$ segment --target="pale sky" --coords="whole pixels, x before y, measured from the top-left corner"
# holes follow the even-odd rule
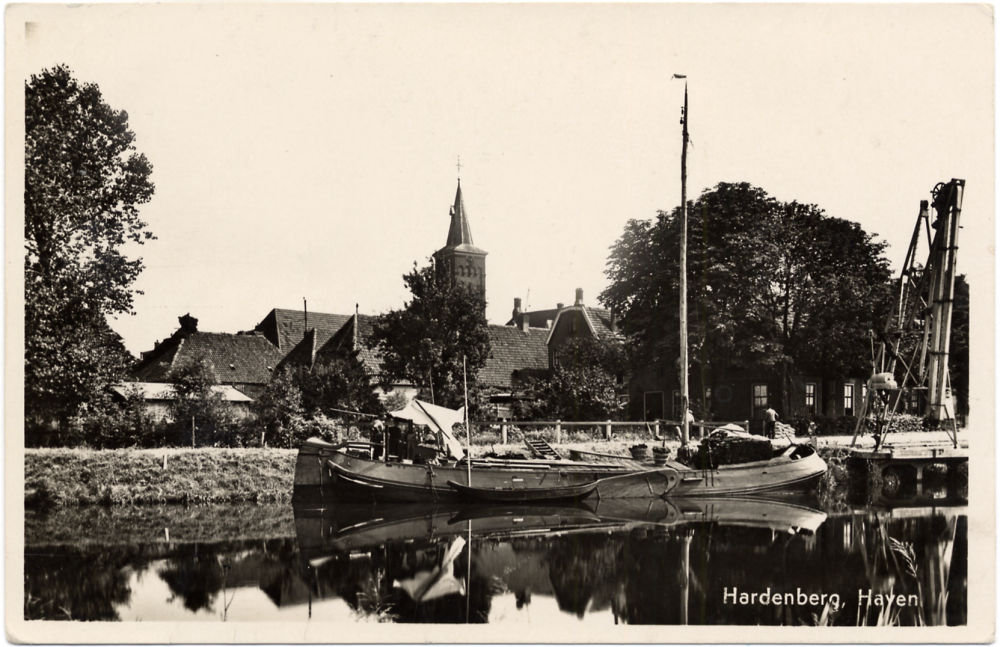
[[[475,244],[487,251],[488,319],[505,324],[516,296],[536,310],[571,302],[577,287],[591,306],[608,283],[603,275],[608,252],[629,219],[648,219],[679,204],[682,82],[669,80],[675,72],[688,75],[690,96],[689,197],[722,182],[751,182],[779,200],[815,203],[831,215],[852,220],[889,243],[893,267],[901,265],[921,201],[939,181],[966,179],[958,271],[969,274],[974,292],[992,286],[994,187],[994,53],[991,8],[973,5],[167,5],[8,8],[8,110],[14,110],[28,74],[65,62],[80,81],[97,83],[111,107],[127,110],[138,148],[152,163],[156,194],[141,214],[158,239],[140,249],[147,266],[137,283],[136,315],[111,322],[134,355],[173,333],[185,312],[198,318],[203,331],[232,332],[250,329],[275,307],[325,312],[376,314],[401,307],[408,298],[401,276],[445,244],[460,158],[462,186]]]

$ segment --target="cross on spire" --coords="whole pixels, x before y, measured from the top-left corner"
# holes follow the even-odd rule
[[[457,166],[458,176],[460,180],[461,169],[461,166],[460,155],[458,157]]]

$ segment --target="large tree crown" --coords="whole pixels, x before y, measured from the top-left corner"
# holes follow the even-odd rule
[[[817,205],[778,201],[759,188],[746,183],[720,183],[688,206],[688,291],[690,355],[702,363],[722,367],[770,368],[778,364],[792,364],[808,370],[841,375],[863,370],[868,365],[864,342],[870,329],[880,329],[890,277],[885,244],[853,222],[826,215]],[[644,350],[636,356],[668,361],[678,353],[680,207],[647,221],[631,220],[610,251],[606,272],[611,284],[600,296],[601,303],[623,314],[622,325],[634,347]]]
[[[64,64],[31,77],[25,88],[25,266],[29,280],[58,281],[63,275],[85,287],[95,303],[104,313],[130,312],[132,301],[129,287],[142,270],[142,259],[128,259],[120,248],[127,243],[141,244],[155,237],[139,217],[138,206],[151,200],[155,187],[150,180],[152,165],[134,146],[135,134],[129,129],[127,112],[115,110],[106,104],[97,85],[77,82],[68,68]]]

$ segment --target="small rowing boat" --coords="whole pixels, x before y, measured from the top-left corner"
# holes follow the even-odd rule
[[[452,481],[448,481],[448,485],[471,500],[486,502],[529,502],[548,501],[581,500],[587,497],[597,488],[598,481],[591,482],[578,485],[528,488],[514,486],[489,488],[481,487],[473,487]]]

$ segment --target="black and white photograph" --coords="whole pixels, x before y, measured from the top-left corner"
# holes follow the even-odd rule
[[[52,643],[980,643],[995,640],[995,8],[970,4],[365,4],[100,4],[13,4],[6,8],[6,628],[8,641]]]

